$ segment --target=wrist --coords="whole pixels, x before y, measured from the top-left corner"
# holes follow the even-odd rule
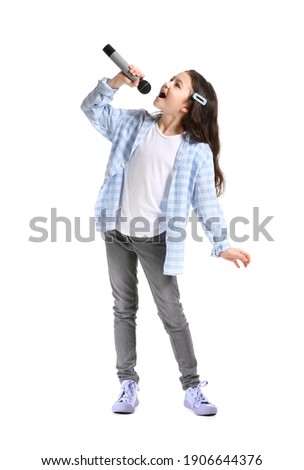
[[[218,255],[220,257],[224,257],[226,252],[227,252],[228,247],[227,249],[220,251]]]
[[[107,85],[114,89],[119,89],[123,84],[124,83],[119,75],[118,75],[107,81]]]

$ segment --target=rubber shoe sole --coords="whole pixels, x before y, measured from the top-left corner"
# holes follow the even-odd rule
[[[112,412],[120,414],[131,414],[135,412],[135,410],[139,403],[138,399],[137,399],[133,407],[133,405],[129,403],[124,401],[115,403],[112,407]]]
[[[184,406],[189,409],[193,411],[196,415],[203,416],[213,416],[217,414],[217,409],[214,405],[210,404],[202,404],[198,407],[192,407],[190,403],[189,402],[185,400],[184,402]]]

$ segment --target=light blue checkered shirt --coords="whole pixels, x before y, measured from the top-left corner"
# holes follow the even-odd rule
[[[166,256],[163,269],[163,275],[177,275],[183,273],[185,238],[186,228],[189,218],[190,204],[200,222],[207,237],[213,245],[211,256],[216,256],[230,246],[228,239],[226,222],[215,191],[213,156],[208,144],[195,142],[187,132],[177,152],[173,171],[173,175],[167,202],[166,221]],[[139,143],[159,116],[151,115],[143,109],[135,110],[115,109],[110,104],[116,91],[107,85],[108,77],[99,81],[97,86],[83,101],[81,108],[95,128],[104,136],[112,142],[111,150],[105,173],[105,179],[99,192],[95,207],[96,230],[102,232],[117,228],[118,211],[120,207],[124,168]]]

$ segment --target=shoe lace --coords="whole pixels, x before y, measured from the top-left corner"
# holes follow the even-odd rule
[[[134,395],[134,391],[139,389],[136,383],[132,381],[127,381],[122,387],[117,401],[122,402],[130,402],[132,399]]]
[[[206,380],[201,382],[200,382],[194,390],[194,406],[198,406],[201,404],[206,403],[204,404],[209,403],[209,402],[206,397],[201,390],[201,388],[206,386],[207,384],[208,386],[208,382]]]

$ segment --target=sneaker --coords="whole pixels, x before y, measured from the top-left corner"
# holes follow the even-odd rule
[[[134,413],[135,409],[139,402],[137,395],[137,390],[139,390],[138,385],[132,380],[124,380],[121,384],[121,390],[119,396],[117,400],[112,407],[112,411],[115,413],[119,413],[126,414]]]
[[[200,389],[208,384],[207,380],[203,382],[199,383],[197,387],[189,387],[186,392],[184,403],[185,406],[193,411],[195,414],[203,416],[209,416],[217,414],[217,409],[215,405],[211,404],[204,395]]]

